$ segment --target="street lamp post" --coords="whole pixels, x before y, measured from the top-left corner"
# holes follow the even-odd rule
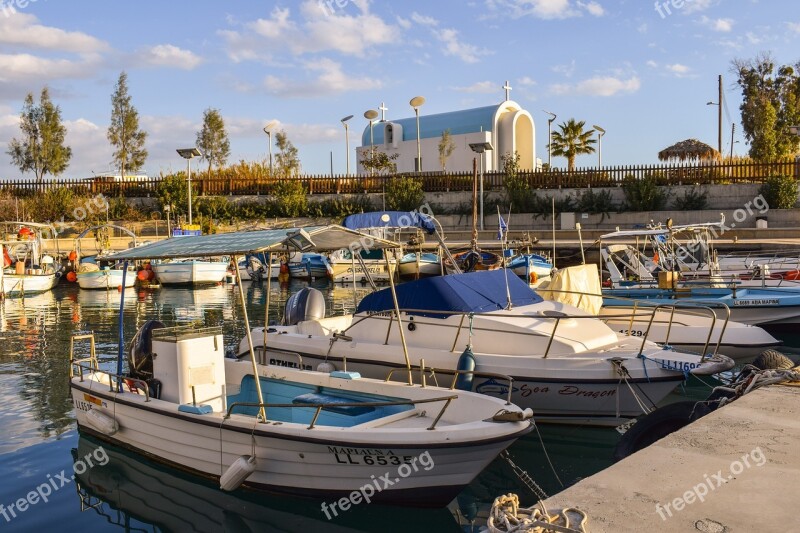
[[[598,167],[601,168],[602,166],[602,138],[607,131],[601,127],[597,125],[593,125],[594,129],[598,132]]]
[[[364,117],[369,121],[370,133],[370,162],[374,165],[374,148],[373,127],[374,119],[378,117],[378,112],[372,109],[368,109],[364,114]],[[374,166],[370,165],[370,175],[374,175]]]
[[[354,117],[353,115],[349,115],[341,119],[341,123],[343,124],[345,130],[346,146],[346,176],[350,176],[350,168],[349,145],[349,131],[347,122]]]
[[[417,156],[416,171],[421,173],[422,169],[421,150],[420,130],[419,113],[419,109],[425,102],[425,98],[421,96],[417,96],[412,98],[409,103],[415,112],[416,119],[417,141]]]
[[[270,177],[273,178],[273,165],[272,144],[271,137],[272,133],[271,129],[277,124],[277,121],[270,121],[262,130],[267,134],[268,138],[269,163],[270,173]]]
[[[168,233],[167,238],[170,238],[172,235],[172,230],[170,222],[170,214],[171,208],[169,204],[168,204],[163,207],[166,216]]]
[[[721,74],[718,79],[718,101],[716,102],[709,101],[706,105],[714,105],[718,106],[718,152],[722,158],[722,121],[723,101],[724,97],[723,88],[723,80]]]
[[[191,164],[190,162],[192,158],[202,156],[201,152],[196,148],[187,148],[185,149],[176,149],[179,155],[187,160],[187,175],[188,197],[188,222],[190,226],[192,223],[192,200],[191,177]]]
[[[469,145],[472,150],[481,156],[480,188],[479,194],[480,194],[479,204],[480,208],[480,228],[482,232],[484,229],[484,176],[485,156],[485,152],[493,150],[493,146],[490,142],[486,141],[485,142],[471,143]]]
[[[548,169],[551,168],[551,146],[552,138],[551,129],[552,123],[557,119],[557,115],[549,111],[543,110],[546,114],[550,115],[548,122]]]

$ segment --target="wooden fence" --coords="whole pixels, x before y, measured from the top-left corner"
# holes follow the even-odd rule
[[[585,168],[570,171],[558,169],[536,172],[523,172],[519,174],[532,189],[581,188],[619,186],[625,179],[652,176],[662,185],[761,183],[769,176],[777,175],[792,176],[796,179],[800,178],[800,165],[794,159],[772,163],[737,162],[713,163],[701,165],[650,165]],[[210,178],[205,172],[193,177],[194,189],[198,195],[215,196],[271,195],[276,184],[287,179],[300,180],[309,194],[347,194],[380,193],[394,176],[352,176],[308,175],[297,178],[234,178],[220,177],[218,172]],[[156,195],[160,177],[150,179],[122,182],[105,179],[48,179],[39,184],[32,180],[0,181],[0,191],[17,196],[31,196],[54,188],[67,187],[81,194],[102,194],[107,196],[148,197]],[[430,173],[407,174],[420,178],[426,192],[472,191],[472,177],[470,173]],[[503,172],[491,172],[484,175],[484,190],[502,190],[505,176]]]

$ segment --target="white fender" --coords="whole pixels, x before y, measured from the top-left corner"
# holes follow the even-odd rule
[[[226,491],[232,491],[236,489],[255,471],[256,463],[256,458],[253,456],[242,456],[235,460],[231,465],[223,474],[220,478],[220,489]]]
[[[114,418],[107,415],[96,409],[90,409],[86,414],[86,422],[95,429],[109,436],[114,434],[119,430],[119,426],[117,422]]]

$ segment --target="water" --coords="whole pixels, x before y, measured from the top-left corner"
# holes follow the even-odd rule
[[[362,504],[328,521],[318,501],[238,491],[232,494],[222,493],[216,486],[106,444],[100,450],[98,442],[77,433],[68,386],[68,361],[71,334],[94,331],[101,365],[111,368],[116,364],[119,292],[80,291],[76,285],[62,285],[50,293],[0,303],[0,431],[0,516],[0,531],[29,531],[56,524],[66,530],[114,531],[120,528],[135,531],[458,531],[482,508],[484,512],[493,499],[502,493],[515,492],[531,503],[536,500],[503,459],[496,459],[447,509],[422,511]],[[613,448],[620,436],[612,429],[542,426],[509,449],[515,463],[526,470],[549,495],[610,465]],[[237,287],[218,286],[206,289],[127,290],[125,294],[125,338],[129,340],[146,320],[157,319],[169,326],[198,321],[210,326],[224,324],[226,349],[233,349],[245,331]],[[330,315],[350,312],[369,289],[329,288],[322,284]],[[264,324],[265,286],[246,284],[244,290],[252,325]],[[288,287],[272,286],[270,320],[275,319],[289,295],[309,284],[295,283]],[[21,512],[15,502],[38,488],[43,496],[36,495],[37,503]],[[15,515],[8,509],[13,502]]]

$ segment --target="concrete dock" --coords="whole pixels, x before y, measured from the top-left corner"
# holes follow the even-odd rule
[[[659,441],[647,448],[549,498],[546,502],[548,508],[576,507],[589,514],[588,531],[597,532],[778,532],[800,531],[800,387],[773,385],[752,392]]]

